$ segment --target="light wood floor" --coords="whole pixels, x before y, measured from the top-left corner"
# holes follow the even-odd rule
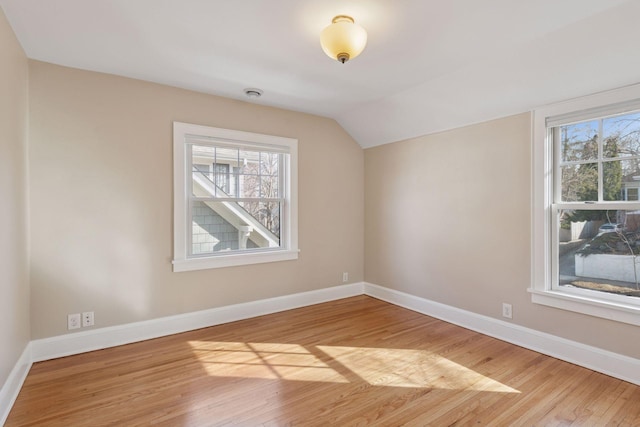
[[[365,296],[361,296],[124,346],[34,364],[8,418],[6,426],[102,426],[164,425],[169,426],[271,426],[316,425],[443,426],[458,425],[527,426],[640,426],[640,387],[446,323]]]

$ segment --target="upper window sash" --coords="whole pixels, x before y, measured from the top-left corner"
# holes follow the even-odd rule
[[[278,156],[277,181],[277,197],[266,197],[261,194],[254,196],[239,195],[240,187],[239,182],[233,186],[227,185],[227,187],[234,189],[234,193],[230,194],[228,189],[217,188],[216,195],[206,196],[196,196],[193,192],[193,179],[188,176],[185,177],[187,184],[187,196],[192,200],[242,201],[263,201],[286,202],[286,196],[289,192],[288,186],[290,181],[288,175],[290,168],[290,156],[288,147],[279,148],[270,146],[268,149],[264,147],[247,149],[247,145],[235,147],[228,145],[224,146],[236,150],[257,153],[259,156],[263,153],[274,154]],[[186,163],[185,173],[192,173],[211,181],[211,178],[207,178],[207,175],[215,176],[216,172],[210,172],[198,170],[193,162],[193,143],[187,141],[186,148]],[[230,170],[226,173],[226,180],[234,179],[238,176],[253,176],[261,178],[269,175],[260,172],[261,166],[258,166],[259,173],[237,173]],[[222,146],[215,144],[207,144],[212,148],[218,148]],[[219,164],[217,157],[213,157],[215,164]],[[240,157],[234,160],[239,164],[241,161]],[[222,197],[217,195],[218,192],[222,193]],[[217,186],[217,182],[210,183]],[[204,144],[198,143],[200,147]]]
[[[585,203],[630,202],[621,198],[623,188],[611,193],[611,188],[606,189],[605,184],[608,168],[618,165],[621,174],[623,162],[629,169],[634,167],[630,162],[640,159],[640,152],[636,154],[625,153],[625,148],[630,149],[625,143],[624,135],[620,138],[618,129],[608,135],[605,130],[605,120],[610,120],[607,124],[610,132],[614,118],[619,118],[619,123],[624,123],[629,120],[640,120],[640,111],[633,110],[624,114],[620,114],[576,123],[577,126],[583,125],[584,129],[579,128],[567,130],[568,125],[557,126],[547,129],[547,144],[552,144],[553,156],[553,202],[558,203],[573,203],[578,202]],[[597,189],[595,197],[576,199],[569,198],[565,201],[563,187],[565,178],[564,173],[565,169],[576,180],[581,169],[590,165],[595,168]],[[638,130],[627,124],[630,133],[634,133]]]

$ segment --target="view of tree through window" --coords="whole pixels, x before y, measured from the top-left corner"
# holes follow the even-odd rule
[[[640,297],[640,210],[619,208],[626,202],[637,202],[640,185],[640,111],[559,126],[552,128],[556,157],[556,179],[555,210],[558,219],[557,232],[559,249],[557,263],[558,285],[586,289],[627,296]],[[583,201],[589,208],[577,209],[567,204]],[[614,209],[610,203],[618,203]]]
[[[636,200],[640,183],[640,111],[635,113],[572,124],[558,127],[561,177],[561,197],[559,201],[567,202],[580,201],[613,201]]]

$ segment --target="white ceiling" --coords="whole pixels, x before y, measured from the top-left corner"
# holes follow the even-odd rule
[[[67,66],[109,73],[245,100],[243,88],[256,87],[265,91],[263,97],[253,102],[335,118],[365,148],[522,112],[549,103],[640,82],[640,1],[634,0],[191,0],[0,0],[0,4],[29,58]],[[319,45],[319,32],[338,14],[350,15],[367,30],[369,38],[366,50],[357,58],[343,65],[326,57]]]

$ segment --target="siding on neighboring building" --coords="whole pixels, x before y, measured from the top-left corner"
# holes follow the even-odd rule
[[[239,249],[238,240],[238,230],[203,202],[196,202],[193,207],[193,235],[192,250],[193,254],[202,254],[226,250],[235,250]],[[250,240],[247,240],[247,248],[257,248],[258,246]]]

